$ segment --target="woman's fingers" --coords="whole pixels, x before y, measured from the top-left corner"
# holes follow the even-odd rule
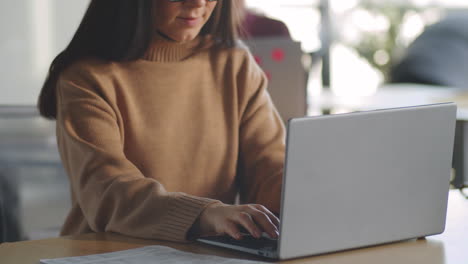
[[[248,205],[235,205],[214,204],[209,206],[201,213],[198,224],[194,226],[195,230],[202,236],[214,233],[219,234],[223,233],[232,237],[235,239],[241,239],[242,236],[239,228],[243,227],[252,235],[257,238],[261,237],[262,232],[266,232],[271,238],[278,238],[278,231],[279,219],[267,209],[263,206],[254,204]]]
[[[254,221],[259,225],[262,230],[266,232],[269,236],[273,238],[277,238],[278,236],[278,231],[277,227],[272,221],[267,214],[263,212],[252,206],[251,207],[250,205],[248,210]]]
[[[256,208],[261,211],[265,213],[270,219],[275,226],[276,226],[278,230],[279,228],[280,221],[278,217],[265,207],[261,205],[256,205]]]
[[[230,221],[227,221],[226,224],[225,229],[225,233],[235,239],[240,240],[242,237],[240,232],[239,229],[236,224]]]
[[[256,238],[260,238],[261,236],[262,230],[257,226],[253,220],[251,215],[249,213],[245,212],[240,212],[237,217],[237,219],[238,223],[244,227],[250,234]]]

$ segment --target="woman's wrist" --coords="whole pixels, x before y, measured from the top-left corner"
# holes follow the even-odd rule
[[[203,234],[203,230],[201,220],[202,215],[204,214],[207,209],[210,209],[216,207],[226,205],[220,201],[216,201],[207,205],[201,212],[194,222],[189,230],[188,229],[187,236],[187,240],[193,240],[205,234]]]
[[[192,225],[188,231],[186,237],[186,239],[190,241],[190,240],[194,240],[199,237],[200,237],[200,221],[199,216]]]

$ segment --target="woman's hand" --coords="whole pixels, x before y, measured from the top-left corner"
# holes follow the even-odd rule
[[[221,203],[215,203],[208,206],[201,214],[192,228],[191,233],[200,236],[205,236],[226,234],[236,239],[241,239],[240,225],[252,235],[257,238],[261,237],[262,232],[266,232],[270,238],[277,238],[279,234],[278,230],[279,224],[279,219],[265,207],[257,204],[237,205],[229,205]]]

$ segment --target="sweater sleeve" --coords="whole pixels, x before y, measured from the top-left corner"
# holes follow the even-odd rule
[[[267,80],[264,73],[255,62],[251,55],[247,52],[247,57],[239,74],[239,84],[245,92],[241,92],[241,110],[239,134],[240,149],[239,160],[239,170],[241,194],[241,203],[257,203],[265,206],[275,213],[279,213],[283,170],[285,151],[285,130],[283,122],[278,113],[267,91]]]
[[[154,179],[145,177],[139,169],[126,158],[123,145],[124,133],[119,117],[114,108],[103,98],[99,88],[99,84],[86,74],[69,72],[68,76],[73,76],[73,78],[60,78],[58,83],[57,122],[57,139],[62,160],[69,176],[72,191],[89,227],[96,232],[113,232],[135,237],[150,239],[160,239],[174,241],[185,241],[187,233],[190,228],[203,209],[209,204],[218,201],[184,194],[166,191],[163,185]]]

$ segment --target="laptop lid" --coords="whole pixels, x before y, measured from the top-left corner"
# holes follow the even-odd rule
[[[283,259],[324,253],[402,240],[440,233],[444,231],[452,156],[456,116],[456,107],[454,103],[442,104],[354,113],[293,119],[289,121],[285,173],[282,195],[282,203],[279,248],[279,257]]]

